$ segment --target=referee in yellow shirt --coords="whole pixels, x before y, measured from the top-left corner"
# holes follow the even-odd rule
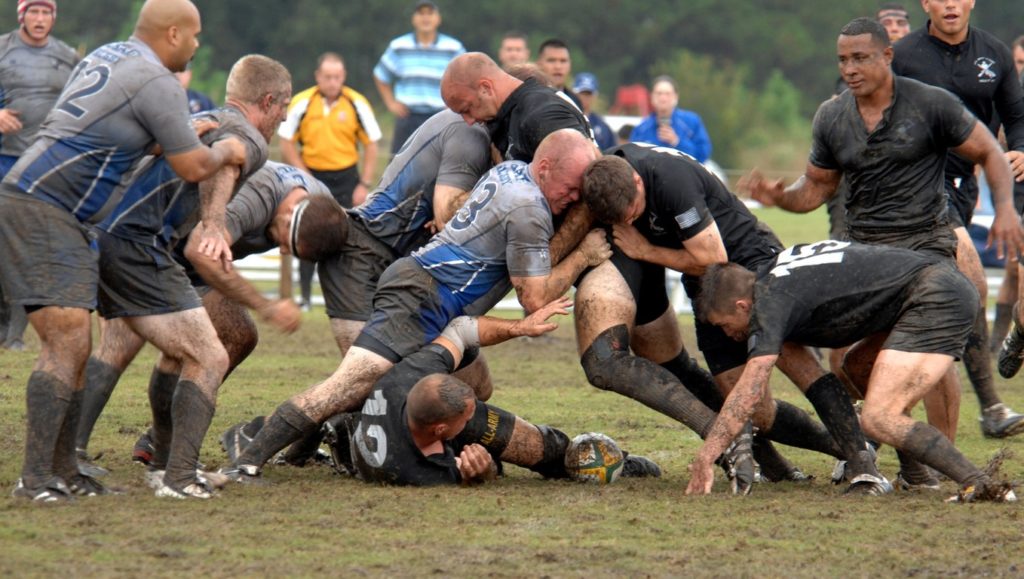
[[[368,101],[363,95],[345,85],[346,73],[343,59],[337,53],[327,52],[320,56],[315,74],[316,85],[295,95],[290,103],[286,120],[280,126],[278,133],[282,155],[286,163],[308,171],[328,187],[337,201],[344,207],[352,207],[365,201],[376,168],[381,131]],[[300,268],[300,282],[304,309],[309,309],[314,263],[302,261]],[[361,172],[359,166],[359,148],[363,148],[363,162]]]

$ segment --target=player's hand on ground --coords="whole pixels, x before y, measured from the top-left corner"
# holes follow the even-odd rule
[[[1006,151],[1006,158],[1011,168],[1015,181],[1020,182],[1024,182],[1024,152],[1016,151]]]
[[[643,235],[631,224],[613,224],[613,238],[615,243],[626,255],[632,259],[640,261],[646,261],[647,253],[651,245]]]
[[[0,109],[0,133],[5,134],[10,134],[18,132],[22,129],[22,124],[19,118],[19,111],[11,109]]]
[[[457,465],[464,482],[468,482],[488,480],[494,477],[495,469],[494,460],[484,447],[479,444],[470,444],[465,447],[456,459]]]
[[[263,320],[271,324],[284,333],[290,334],[296,331],[301,324],[301,312],[297,304],[290,299],[277,299],[269,302],[258,311]]]
[[[547,320],[555,315],[567,315],[574,301],[566,296],[562,296],[543,306],[515,324],[516,328],[513,334],[517,336],[523,336],[536,337],[552,331],[558,328],[558,324]]]
[[[753,199],[768,207],[776,206],[778,197],[779,198],[784,194],[784,183],[782,179],[770,180],[765,178],[759,170],[754,168],[749,175],[740,178],[737,184],[737,189],[742,192],[747,194]]]
[[[602,229],[592,229],[580,243],[577,250],[580,251],[586,260],[588,265],[592,267],[599,265],[612,256],[612,252],[611,247],[607,240],[606,232]]]
[[[232,263],[232,255],[230,245],[227,240],[228,236],[222,228],[211,224],[201,223],[198,227],[202,228],[198,250],[203,255],[213,260],[221,261],[225,272],[231,272]]]
[[[1001,260],[1008,253],[1024,253],[1024,228],[1019,217],[1013,212],[997,211],[988,235],[987,247],[995,247],[997,255]]]
[[[691,495],[703,495],[710,494],[714,480],[713,464],[701,462],[695,460],[690,466],[691,478],[686,490],[686,494]]]
[[[212,119],[208,118],[204,119],[193,119],[191,122],[192,126],[195,131],[197,136],[201,138],[203,136],[207,133],[219,127],[219,123]]]

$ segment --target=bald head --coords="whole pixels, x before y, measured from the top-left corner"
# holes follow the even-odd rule
[[[475,400],[475,395],[471,387],[453,376],[442,374],[433,374],[419,380],[407,396],[407,417],[414,428],[427,428],[438,424],[452,422],[466,414],[470,406]],[[458,433],[451,433],[452,437]]]
[[[195,5],[189,0],[147,0],[141,9],[134,32],[135,36],[150,46],[165,65],[173,72],[183,71],[198,47],[197,37],[201,28],[200,14]]]
[[[172,26],[181,26],[190,21],[198,22],[200,18],[199,12],[195,5],[189,0],[147,0],[141,9],[134,32],[136,36],[143,37],[161,33]]]
[[[479,52],[469,52],[458,56],[449,63],[442,78],[442,92],[446,85],[458,85],[474,87],[481,78],[495,78],[502,72],[499,66],[486,54]]]
[[[463,117],[468,124],[487,122],[496,117],[501,106],[511,93],[522,84],[522,81],[511,76],[504,71],[487,55],[479,52],[464,53],[452,60],[446,69],[441,82],[441,94],[446,106]]]
[[[543,139],[537,149],[535,155],[536,159],[548,157],[556,159],[575,158],[585,159],[587,164],[598,157],[598,152],[591,140],[575,129],[565,128],[552,132]]]
[[[542,140],[535,153],[531,168],[534,173],[536,180],[554,215],[560,214],[573,202],[579,199],[583,174],[589,164],[599,156],[599,152],[594,142],[575,129],[566,128],[552,132]]]

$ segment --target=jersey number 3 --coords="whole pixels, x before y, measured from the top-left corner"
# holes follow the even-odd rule
[[[67,95],[58,106],[58,109],[70,115],[75,118],[81,118],[89,111],[78,103],[80,101],[99,92],[105,87],[109,80],[110,74],[110,69],[106,64],[101,64],[84,70],[81,74],[80,78],[85,79],[89,79],[86,85]]]
[[[491,201],[497,191],[497,184],[491,182],[483,183],[481,194],[476,194],[467,201],[458,211],[449,222],[448,226],[455,230],[462,230],[467,228],[472,224],[476,217],[477,213]]]

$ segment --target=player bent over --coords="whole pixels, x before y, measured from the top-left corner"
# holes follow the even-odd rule
[[[585,275],[577,294],[577,336],[582,363],[592,384],[624,394],[684,422],[704,438],[714,419],[714,414],[742,372],[746,357],[745,347],[729,339],[718,327],[697,320],[697,340],[714,378],[686,353],[664,285],[666,267],[683,272],[683,282],[690,299],[699,298],[699,278],[709,265],[731,259],[754,271],[772,260],[782,245],[723,184],[693,159],[674,150],[627,143],[589,166],[584,178],[584,199],[612,199],[616,204],[590,203],[593,214],[602,220],[626,207],[629,219],[613,225],[616,249],[609,261]],[[829,431],[792,404],[766,397],[766,404],[754,421],[765,438],[843,458],[852,457],[854,473],[877,475],[852,407],[826,403],[844,391],[841,383],[802,348],[789,347],[779,366],[808,395]],[[763,471],[775,479],[804,477],[769,447],[756,453]],[[686,386],[708,407],[685,400],[679,392]],[[629,355],[630,347],[651,361]]]
[[[975,316],[976,290],[948,259],[903,249],[824,240],[815,244],[794,246],[778,256],[769,268],[757,274],[735,264],[712,266],[704,276],[697,315],[724,329],[734,339],[748,342],[749,362],[693,464],[687,494],[708,494],[713,484],[712,459],[725,448],[764,396],[772,369],[785,341],[820,347],[842,347],[867,338],[874,338],[852,349],[848,361],[860,346],[884,341],[870,371],[862,417],[864,431],[874,439],[890,445],[961,484],[958,500],[1016,501],[1009,484],[998,483],[968,461],[938,429],[908,417],[903,412],[932,391],[962,353]],[[851,367],[851,375],[859,375],[863,370]]]
[[[346,239],[347,219],[345,212],[333,199],[327,187],[306,173],[288,165],[269,161],[248,180],[226,207],[226,238],[236,259],[278,248],[286,255],[293,254],[316,259],[335,253]],[[202,230],[195,229],[186,243],[182,242],[174,254],[199,294],[219,339],[227,351],[229,362],[225,377],[252,352],[259,341],[256,326],[246,308],[256,311],[265,321],[286,332],[294,331],[302,320],[300,310],[290,299],[268,300],[234,268],[225,271],[221,263],[197,251]],[[86,366],[86,389],[76,443],[80,467],[95,476],[105,471],[87,462],[87,446],[96,422],[124,370],[140,351],[145,342],[122,318],[102,322],[100,343]],[[150,381],[151,393],[158,398],[178,381],[179,364],[161,355]],[[154,461],[153,433],[151,429],[136,442],[132,458],[149,465]],[[163,467],[163,459],[153,467]]]
[[[375,311],[338,369],[327,381],[314,386],[281,405],[235,462],[239,478],[257,475],[261,466],[277,451],[319,428],[319,424],[334,414],[357,409],[377,381],[390,367],[437,337],[450,320],[462,314],[481,314],[492,308],[513,285],[520,302],[531,312],[564,293],[585,268],[602,262],[610,252],[601,232],[593,232],[563,259],[551,253],[552,215],[560,215],[578,197],[582,172],[597,152],[579,132],[566,129],[547,136],[532,164],[515,161],[499,164],[480,180],[465,205],[429,244],[391,265],[382,276],[373,302]]]

